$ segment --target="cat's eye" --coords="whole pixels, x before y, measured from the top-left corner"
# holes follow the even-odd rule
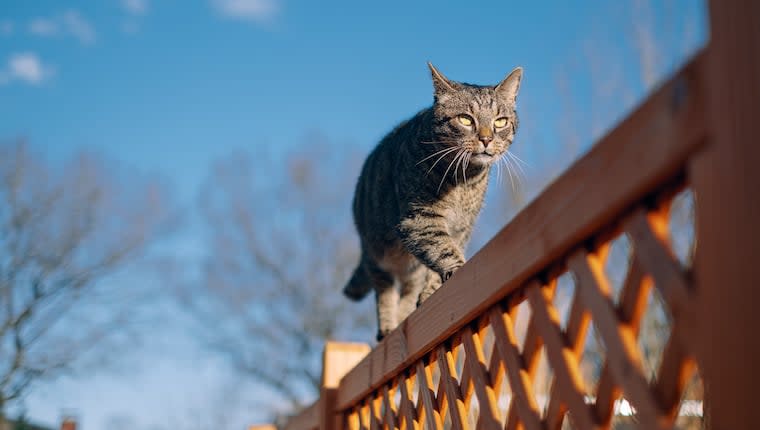
[[[468,127],[473,125],[473,120],[470,116],[466,115],[459,115],[457,118],[460,123],[461,124]]]
[[[508,119],[503,117],[501,118],[499,118],[494,121],[494,126],[497,128],[502,128],[506,126],[508,122]]]

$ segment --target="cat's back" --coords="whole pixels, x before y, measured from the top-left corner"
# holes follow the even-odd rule
[[[366,159],[357,182],[353,203],[354,220],[361,235],[381,230],[388,231],[387,227],[393,227],[397,222],[399,214],[398,177],[403,170],[408,168],[406,160],[410,148],[424,138],[431,109],[427,108],[419,112],[408,120],[404,121],[383,137]]]

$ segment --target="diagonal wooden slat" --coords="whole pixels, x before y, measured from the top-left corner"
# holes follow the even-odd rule
[[[359,419],[359,413],[357,409],[352,409],[347,415],[347,419],[346,423],[349,430],[359,430],[361,426]]]
[[[578,288],[585,303],[592,313],[598,330],[605,343],[609,365],[616,380],[624,390],[626,397],[632,401],[638,412],[637,416],[645,429],[669,428],[661,418],[661,413],[647,381],[642,372],[641,360],[636,341],[636,337],[629,325],[619,323],[610,298],[610,288],[603,270],[603,264],[595,256],[587,254],[584,250],[579,250],[570,256],[568,263],[578,279]]]
[[[492,429],[500,429],[501,425],[501,420],[496,400],[496,396],[493,389],[490,385],[490,378],[487,372],[485,364],[485,359],[482,349],[482,345],[479,336],[473,332],[470,327],[466,327],[463,331],[462,341],[464,346],[466,355],[465,366],[469,368],[473,383],[480,407],[479,416],[479,428]]]
[[[580,362],[583,351],[584,344],[590,321],[590,317],[579,298],[578,289],[576,285],[573,296],[565,334],[568,343],[576,359]],[[566,408],[562,400],[556,383],[551,387],[548,407],[546,417],[547,428],[552,429],[560,429],[565,418]]]
[[[357,410],[359,418],[360,426],[360,430],[369,430],[370,426],[369,407],[368,408],[366,401],[358,406]]]
[[[370,397],[368,402],[369,414],[369,430],[382,430],[382,421],[379,415],[379,405],[382,400],[379,395],[375,395]]]
[[[401,399],[399,409],[399,421],[401,430],[419,430],[416,413],[416,409],[411,399],[410,395],[413,387],[412,376],[402,376],[398,384],[401,395]]]
[[[429,429],[435,429],[442,428],[441,414],[440,414],[431,388],[433,384],[429,367],[425,366],[423,362],[419,361],[417,364],[417,378],[419,390],[419,396],[424,409],[425,420]]]
[[[655,387],[655,391],[661,407],[671,424],[675,419],[680,405],[681,395],[687,382],[696,369],[695,359],[687,354],[682,345],[682,341],[678,338],[682,334],[678,322],[672,326],[671,337],[666,344]]]
[[[684,329],[690,330],[696,324],[689,288],[689,283],[677,259],[669,249],[667,235],[668,221],[663,214],[655,212],[648,213],[643,209],[638,209],[625,224],[625,229],[632,239],[637,252],[637,256],[644,270],[654,278],[656,286],[668,305],[673,317],[684,325]]]
[[[446,396],[449,406],[452,428],[456,430],[464,430],[468,428],[467,424],[464,418],[466,415],[463,398],[460,388],[457,383],[453,355],[451,351],[447,351],[444,344],[437,349],[438,360],[437,360],[441,373],[441,382],[444,386]]]
[[[395,391],[391,386],[390,390],[387,385],[383,387],[383,394],[382,398],[385,411],[385,415],[384,419],[383,428],[392,430],[398,428],[397,413],[393,399],[395,395]]]
[[[645,277],[640,264],[634,254],[620,294],[618,309],[618,315],[620,322],[629,325],[634,336],[638,335],[640,323],[646,309],[648,293],[652,285],[651,278]],[[596,401],[594,406],[597,419],[603,428],[608,428],[611,424],[615,401],[619,396],[620,390],[614,380],[607,357],[602,369],[597,390]]]
[[[532,318],[528,324],[524,340],[522,356],[525,367],[530,381],[534,379],[538,366],[541,349],[543,345],[543,341],[540,337],[537,327]],[[513,401],[508,412],[505,430],[517,430],[520,423],[520,419],[516,409],[516,405]],[[552,281],[545,287],[547,295],[554,297],[557,285],[556,281]],[[517,314],[517,303],[510,304],[508,314],[514,322]]]
[[[492,308],[490,312],[490,320],[496,340],[495,344],[497,349],[494,354],[500,357],[504,364],[513,394],[513,403],[520,416],[520,419],[528,430],[538,430],[542,428],[540,415],[532,388],[531,377],[526,368],[526,364],[519,352],[512,319],[508,313],[504,313],[502,307],[498,305]]]
[[[566,342],[560,327],[559,316],[549,297],[545,296],[539,281],[533,280],[528,283],[526,292],[532,308],[534,318],[546,344],[546,351],[554,372],[560,394],[570,409],[571,417],[576,427],[587,429],[595,428],[596,424],[590,407],[585,403],[582,379],[578,370],[579,366],[578,360],[571,348]]]

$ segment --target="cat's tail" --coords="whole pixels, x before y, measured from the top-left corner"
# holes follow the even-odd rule
[[[362,258],[362,260],[354,271],[350,279],[343,289],[343,292],[345,296],[354,301],[358,301],[364,298],[369,293],[372,288],[372,282],[368,275],[367,270],[366,270]]]

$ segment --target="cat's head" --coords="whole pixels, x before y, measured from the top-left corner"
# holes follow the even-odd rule
[[[515,106],[522,75],[522,68],[516,68],[501,82],[494,86],[481,86],[451,81],[438,71],[432,64],[428,62],[434,86],[434,119],[433,130],[435,134],[435,140],[445,146],[457,146],[470,153],[469,162],[478,165],[487,165],[497,161],[502,154],[507,151],[514,138],[518,123]]]

